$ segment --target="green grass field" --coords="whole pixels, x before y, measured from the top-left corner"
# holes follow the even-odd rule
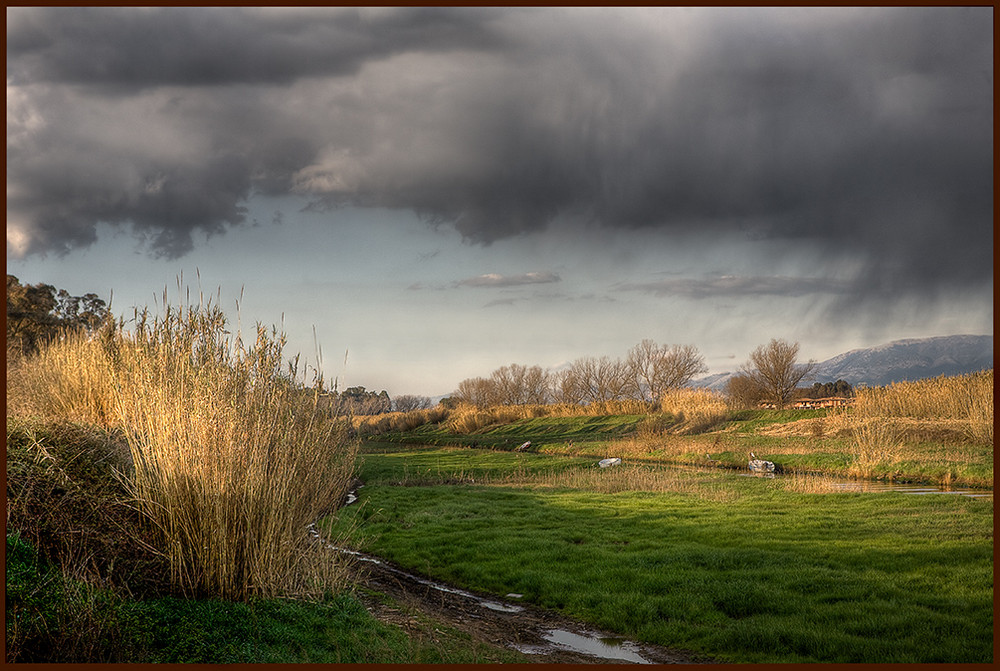
[[[890,493],[799,493],[788,489],[784,481],[742,477],[734,473],[692,473],[670,490],[600,492],[560,485],[560,472],[589,471],[588,478],[623,477],[613,469],[594,469],[592,461],[469,449],[410,448],[365,455],[361,476],[368,482],[357,505],[344,509],[332,529],[354,528],[354,542],[368,551],[438,579],[495,594],[522,593],[525,599],[634,639],[691,650],[734,662],[988,662],[992,660],[992,501],[956,496],[918,496]]]

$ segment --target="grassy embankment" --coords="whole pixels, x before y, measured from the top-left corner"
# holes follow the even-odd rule
[[[436,579],[496,595],[520,592],[528,602],[547,607],[633,639],[674,647],[734,662],[988,662],[992,660],[992,501],[956,496],[917,496],[894,493],[832,493],[823,479],[796,475],[767,480],[725,471],[687,471],[640,464],[601,469],[590,459],[448,447],[382,446],[365,455],[361,476],[367,482],[357,505],[342,509],[330,523],[334,533],[352,529],[352,544]]]
[[[683,391],[671,395],[658,407],[629,402],[590,408],[563,405],[486,408],[462,407],[445,413],[439,409],[357,420],[358,429],[370,442],[483,447],[508,451],[530,439],[533,452],[601,457],[616,456],[635,461],[745,468],[748,451],[780,465],[786,472],[819,473],[848,477],[985,487],[993,485],[993,370],[977,374],[858,389],[851,409],[751,410],[729,408],[720,396],[704,391]]]
[[[353,472],[356,447],[342,420],[318,413],[314,393],[294,387],[281,359],[282,337],[258,327],[254,344],[248,346],[228,334],[221,312],[211,307],[170,311],[151,321],[140,315],[132,332],[110,325],[97,340],[70,337],[25,360],[8,351],[6,661],[137,662],[438,662],[509,661],[520,659],[423,618],[410,633],[375,621],[350,589],[342,566],[306,533],[306,525],[340,504]]]

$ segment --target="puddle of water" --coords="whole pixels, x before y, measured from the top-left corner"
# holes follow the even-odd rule
[[[604,638],[594,635],[582,635],[559,629],[553,629],[547,631],[542,637],[558,647],[579,652],[602,659],[623,661],[642,664],[652,663],[636,652],[634,644],[623,639],[611,638]]]

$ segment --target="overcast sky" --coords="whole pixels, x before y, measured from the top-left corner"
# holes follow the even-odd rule
[[[289,350],[316,364],[315,331],[327,378],[397,394],[446,395],[461,381],[512,363],[555,368],[581,356],[622,356],[640,340],[697,345],[713,372],[733,370],[772,336],[800,342],[802,358],[823,358],[905,337],[993,333],[993,11],[991,7],[897,8],[513,8],[509,9],[7,8],[7,265],[22,280],[111,297],[116,315],[159,301],[164,287],[176,302],[177,282],[219,297],[234,321],[240,290],[242,323],[284,324]]]

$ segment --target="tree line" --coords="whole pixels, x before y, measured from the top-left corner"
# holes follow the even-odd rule
[[[354,415],[378,415],[394,411],[405,412],[430,408],[432,404],[430,397],[404,394],[391,398],[385,390],[378,392],[368,390],[363,386],[347,387],[343,392],[331,391],[323,393],[321,397],[321,403],[329,411],[335,413],[346,413]]]
[[[488,377],[469,378],[460,382],[453,398],[477,406],[559,403],[586,404],[605,401],[636,400],[658,403],[666,393],[687,385],[693,377],[708,370],[703,357],[695,346],[689,345],[662,345],[646,338],[632,348],[625,358],[595,357],[580,357],[561,370],[553,372],[543,370],[540,366],[506,365],[497,369]]]
[[[93,292],[80,296],[72,296],[64,289],[58,289],[48,284],[22,285],[16,276],[7,273],[7,349],[27,355],[37,352],[45,343],[71,331],[83,330],[89,334],[97,330],[110,315],[107,303]]]
[[[459,385],[452,400],[479,406],[559,403],[586,404],[608,401],[637,400],[658,404],[666,394],[688,385],[695,376],[708,371],[704,358],[696,347],[691,345],[664,345],[645,338],[630,350],[624,358],[582,357],[557,372],[544,371],[540,366],[507,365],[494,370],[490,376],[464,379]],[[832,383],[815,383],[811,389],[802,389],[798,385],[815,371],[815,362],[797,363],[799,344],[773,338],[769,343],[759,346],[752,351],[748,360],[727,383],[723,393],[733,405],[739,407],[755,407],[762,403],[771,403],[781,409],[797,397],[849,396],[852,392],[850,385],[842,380]]]

